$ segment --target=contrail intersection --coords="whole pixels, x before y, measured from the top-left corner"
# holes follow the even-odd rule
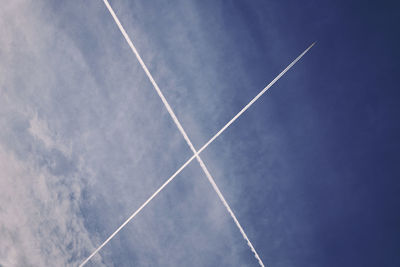
[[[88,257],[78,266],[82,267],[98,252],[124,227],[155,197],[192,161],[196,158],[213,188],[230,215],[243,236],[258,262],[260,266],[264,266],[262,261],[251,242],[247,236],[235,215],[226,201],[214,180],[199,155],[209,145],[220,135],[253,104],[277,81],[298,61],[308,52],[315,43],[312,44],[294,60],[279,74],[245,106],[207,142],[197,151],[196,150],[172,109],[139,54],[115,13],[107,0],[103,0],[106,6],[125,39],[138,60],[140,64],[166,108],[174,122],[190,148],[194,154],[171,176],[126,220]]]

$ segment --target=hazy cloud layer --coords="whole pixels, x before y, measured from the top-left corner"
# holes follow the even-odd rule
[[[95,1],[82,3],[78,1],[63,3],[59,6],[22,0],[6,3],[0,12],[0,54],[2,58],[0,65],[0,128],[0,178],[1,219],[0,264],[7,266],[75,266],[98,245],[170,175],[190,156],[190,152],[118,31],[101,2]],[[184,173],[108,246],[89,263],[97,267],[103,263],[108,266],[142,266],[233,265],[252,257],[245,244],[198,166],[192,164]]]

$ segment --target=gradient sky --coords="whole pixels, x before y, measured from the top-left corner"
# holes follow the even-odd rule
[[[267,267],[312,266],[400,266],[400,167],[397,154],[400,149],[399,100],[399,5],[394,1],[204,1],[135,1],[114,0],[110,3],[197,149],[207,141],[301,52],[313,42],[318,42],[303,58],[225,132],[201,154],[203,159]],[[3,2],[0,15],[0,266],[77,266],[191,156],[191,152],[144,73],[102,1],[48,1],[16,0]],[[180,175],[90,261],[87,266],[258,266],[256,260],[210,185],[197,162],[193,161]]]

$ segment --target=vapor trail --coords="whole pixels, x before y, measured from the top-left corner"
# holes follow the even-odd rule
[[[196,152],[170,177],[166,181],[162,186],[158,189],[119,227],[115,231],[87,258],[78,266],[81,267],[83,266],[99,251],[128,223],[157,195],[183,170],[186,166],[204,150],[220,135],[236,120],[249,108],[274,84],[295,64],[315,45],[315,41],[303,52],[294,60],[280,73],[276,77],[258,94],[245,106],[226,124],[207,142]]]
[[[142,59],[136,48],[125,30],[119,20],[112,8],[108,2],[108,0],[103,0],[106,6],[124,37],[133,52],[138,60],[140,64],[162,101],[171,117],[184,138],[186,142],[194,154],[197,152],[188,136],[175,114],[153,77],[145,64]],[[234,222],[239,229],[243,237],[247,242],[247,243],[261,267],[265,267],[261,259],[243,229],[236,217],[217,185],[214,179],[208,170],[205,164],[199,155],[197,155],[196,158],[200,165],[207,178],[223,204],[232,218]]]

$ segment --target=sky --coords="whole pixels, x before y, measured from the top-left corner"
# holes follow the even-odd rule
[[[205,143],[282,70],[315,40],[317,44],[264,95],[200,155],[266,266],[277,267],[300,266],[400,266],[400,171],[398,161],[400,127],[398,118],[400,114],[398,82],[400,41],[398,10],[399,4],[394,1],[296,1],[292,0],[216,1],[135,1],[109,0],[110,3],[197,150]],[[50,1],[15,0],[2,3],[0,17],[0,266],[78,266],[193,154],[190,150],[102,1]],[[86,266],[259,266],[257,261],[202,171],[197,161],[193,161],[136,217],[125,226]]]

